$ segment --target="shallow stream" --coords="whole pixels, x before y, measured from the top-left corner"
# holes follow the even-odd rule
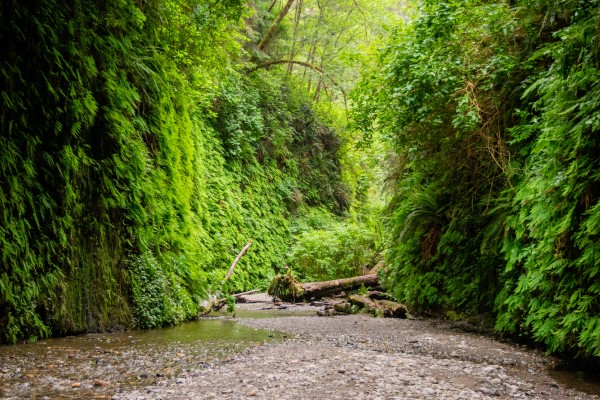
[[[208,376],[219,377],[223,372],[234,369],[233,356],[246,348],[280,340],[287,337],[275,329],[300,332],[309,325],[311,334],[324,335],[326,325],[333,325],[332,337],[352,335],[365,338],[358,341],[368,348],[370,342],[379,351],[378,344],[387,343],[401,356],[404,352],[403,343],[413,344],[405,335],[424,335],[440,337],[441,349],[431,349],[431,355],[446,353],[447,347],[456,345],[456,332],[439,330],[432,325],[406,321],[389,332],[383,322],[370,319],[362,322],[367,326],[353,325],[345,319],[310,319],[312,325],[298,324],[298,319],[262,319],[278,317],[315,315],[315,307],[296,306],[285,309],[257,305],[250,308],[239,307],[236,311],[236,317],[255,321],[254,325],[272,329],[255,329],[237,323],[225,312],[216,313],[210,317],[169,328],[101,334],[91,334],[46,340],[13,346],[0,346],[0,399],[106,399],[126,397],[128,393],[139,393],[152,399],[152,388],[166,385],[177,392],[194,382],[199,383]],[[600,384],[582,374],[555,370],[548,374],[559,384],[590,394],[600,395]],[[486,363],[491,362],[484,351],[479,354],[475,336],[464,334],[464,341],[468,342],[474,357],[471,361]],[[513,348],[515,358],[526,356]]]
[[[269,330],[249,328],[221,317],[203,319],[170,328],[102,334],[93,334],[45,340],[21,345],[0,347],[0,398],[58,399],[79,398],[110,398],[121,391],[150,386],[158,378],[164,379],[195,376],[201,369],[210,368],[215,361],[227,361],[230,356],[250,346],[259,346],[266,342],[281,339],[284,335]]]
[[[559,383],[569,388],[600,397],[600,378],[597,371],[585,373],[579,371],[566,370],[558,368],[549,372],[549,375]]]

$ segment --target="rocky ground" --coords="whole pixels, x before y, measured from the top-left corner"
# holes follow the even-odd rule
[[[226,325],[222,340],[202,341],[174,335],[178,328],[167,331],[169,338],[157,340],[123,334],[91,335],[74,338],[76,345],[68,341],[46,342],[0,349],[0,397],[8,399],[100,398],[117,400],[194,399],[428,399],[594,399],[599,397],[566,387],[562,379],[556,380],[551,370],[553,360],[539,353],[520,346],[501,343],[485,336],[457,331],[445,322],[373,318],[366,315],[317,317],[315,307],[283,305],[287,309],[262,311],[273,306],[271,302],[237,305],[237,324]],[[244,342],[236,331],[242,329],[255,333],[251,342]],[[253,300],[269,300],[258,294]],[[587,386],[588,390],[600,392],[595,386]],[[239,325],[267,330],[247,329]]]
[[[538,353],[522,347],[500,343],[490,338],[457,331],[444,322],[373,318],[366,315],[351,315],[330,317],[304,316],[291,316],[279,318],[238,318],[239,323],[256,328],[263,328],[290,333],[289,339],[263,346],[253,347],[236,355],[227,362],[189,374],[182,374],[178,379],[158,380],[156,385],[116,396],[119,399],[256,399],[481,399],[594,399],[598,397],[567,388],[556,381],[548,373],[553,360]],[[256,308],[257,305],[242,305],[241,309]],[[304,313],[307,307],[298,307],[297,312]]]

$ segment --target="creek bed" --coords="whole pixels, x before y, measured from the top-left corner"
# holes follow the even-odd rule
[[[236,319],[223,312],[172,328],[89,335],[46,340],[35,343],[0,347],[0,399],[64,399],[75,398],[133,400],[245,399],[249,398],[289,400],[308,398],[322,400],[347,399],[509,399],[588,400],[600,398],[599,386],[572,372],[560,372],[553,369],[554,360],[524,346],[498,342],[489,337],[455,330],[447,322],[373,318],[363,315],[316,317],[316,307],[284,304],[277,306],[263,295],[255,295],[252,303],[236,305]]]
[[[267,329],[258,329],[244,326],[223,318],[210,318],[186,323],[175,327],[141,331],[135,331],[101,334],[91,334],[46,340],[13,346],[0,346],[0,399],[24,399],[110,398],[116,393],[150,386],[158,379],[167,379],[182,376],[193,376],[213,364],[225,362],[233,355],[249,347],[280,340],[284,335]]]

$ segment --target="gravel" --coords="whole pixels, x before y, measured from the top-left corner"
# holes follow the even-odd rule
[[[280,399],[513,399],[597,399],[597,396],[576,391],[558,383],[547,373],[552,365],[552,359],[524,347],[502,343],[485,336],[455,331],[444,322],[372,318],[361,314],[335,317],[291,316],[272,318],[236,318],[237,322],[250,327],[285,332],[291,337],[283,341],[249,348],[226,362],[204,369],[193,375],[182,374],[177,380],[170,379],[160,380],[155,385],[122,394],[113,399]],[[246,310],[255,310],[265,305],[250,304],[238,306]],[[306,307],[297,307],[299,313],[306,313]]]
[[[556,399],[597,399],[598,386],[587,387],[587,394],[556,381],[552,369],[554,360],[526,347],[499,342],[487,336],[459,331],[443,321],[384,319],[361,315],[316,317],[317,306],[275,305],[265,295],[254,295],[250,299],[263,302],[236,305],[240,333],[229,324],[221,328],[233,335],[255,332],[251,341],[221,337],[216,340],[184,340],[196,325],[154,332],[89,335],[0,348],[0,399],[44,399],[91,398],[119,400],[198,399]],[[186,335],[173,336],[180,331]]]

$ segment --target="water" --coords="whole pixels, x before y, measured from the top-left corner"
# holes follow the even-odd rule
[[[175,380],[180,376],[192,376],[218,362],[227,361],[235,354],[250,346],[258,346],[283,338],[282,334],[273,331],[249,328],[236,323],[223,311],[211,317],[169,328],[101,334],[92,334],[47,340],[14,346],[0,346],[0,399],[61,399],[84,398],[109,399],[120,392],[151,386],[159,380]],[[574,371],[555,370],[549,373],[560,384],[586,393],[600,396],[600,380]],[[266,318],[315,314],[314,310],[297,308],[292,310],[240,309],[236,311],[236,318]],[[98,380],[106,381],[110,386],[93,386]],[[72,388],[73,384],[81,384],[79,388]]]
[[[109,398],[120,391],[154,385],[157,379],[174,379],[182,374],[192,375],[202,369],[211,367],[213,363],[226,360],[245,348],[280,339],[283,335],[272,331],[249,328],[221,318],[211,318],[187,323],[174,327],[143,331],[134,331],[104,334],[93,334],[45,340],[34,343],[0,347],[0,398],[44,398],[57,399],[80,398]],[[105,383],[99,381],[106,381],[110,386],[94,386]]]
[[[254,343],[269,340],[275,336],[280,337],[280,334],[264,330],[250,328],[237,324],[233,321],[219,318],[210,318],[186,323],[175,327],[136,332],[135,336],[135,340],[142,343],[151,344],[188,343],[196,341],[235,341],[245,343]]]
[[[592,395],[600,396],[600,377],[592,374],[568,370],[556,369],[549,372],[549,375],[559,383],[567,387]]]
[[[302,309],[294,308],[296,309],[238,309],[235,314],[235,318],[275,318],[279,317],[302,316],[316,316],[316,311],[310,308]],[[221,310],[210,314],[211,316],[223,318],[231,316],[227,312]]]

